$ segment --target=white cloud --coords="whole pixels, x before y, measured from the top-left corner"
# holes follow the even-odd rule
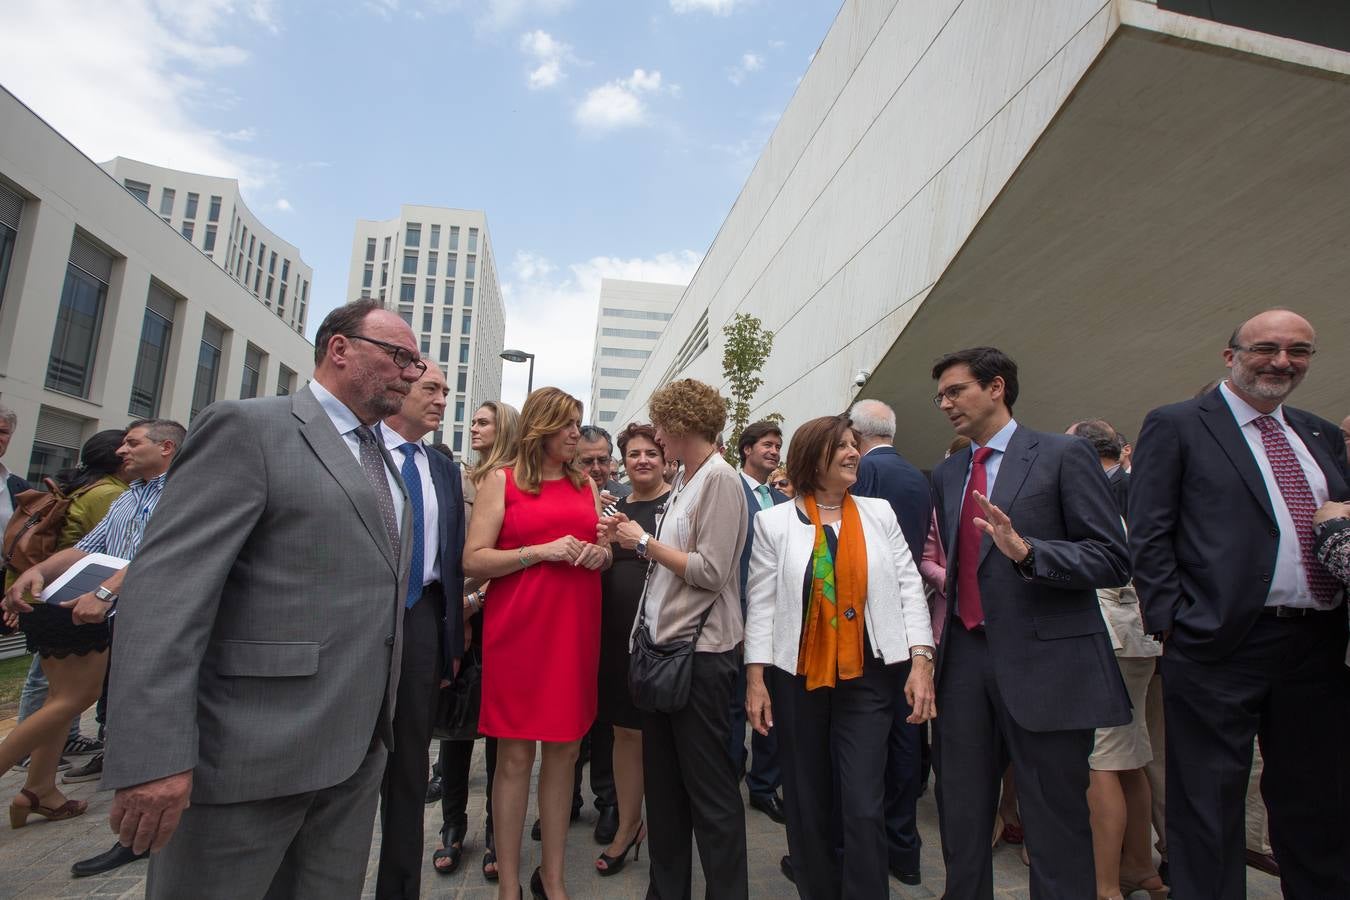
[[[575,119],[578,124],[593,131],[607,131],[619,128],[644,124],[647,119],[647,106],[640,95],[660,93],[662,89],[662,77],[659,71],[648,72],[640,68],[634,70],[629,78],[616,80],[592,89],[576,110]],[[678,86],[673,86],[667,90],[672,93],[678,93]]]
[[[739,6],[745,6],[744,0],[670,0],[671,9],[678,14],[701,12],[707,12],[717,16],[728,16]]]
[[[520,50],[532,59],[536,66],[528,72],[527,83],[531,90],[551,88],[564,78],[563,65],[574,60],[571,46],[556,39],[543,30],[536,30],[522,35],[520,41]]]
[[[481,30],[498,31],[514,26],[527,16],[538,16],[553,15],[570,7],[572,0],[487,0],[476,23]]]
[[[752,52],[746,52],[742,56],[740,61],[728,70],[728,80],[734,85],[738,86],[744,81],[748,74],[762,70],[764,66],[764,58]]]
[[[288,213],[293,212],[293,207],[289,200],[283,197],[277,199],[273,207],[279,212]]]
[[[11,5],[5,12],[6,53],[0,55],[0,82],[91,158],[102,162],[120,155],[178,169],[238,178],[245,188],[257,188],[276,180],[277,163],[246,154],[233,145],[252,137],[252,128],[239,126],[221,111],[228,108],[229,95],[218,87],[221,76],[198,77],[206,70],[237,66],[249,59],[246,51],[228,41],[248,26],[274,33],[279,29],[271,2],[219,0],[126,0],[120,3],[87,3],[76,0],[45,0]],[[216,121],[204,121],[203,111]]]
[[[507,317],[505,346],[536,353],[534,386],[554,385],[589,403],[591,371],[601,279],[608,278],[688,284],[702,259],[694,250],[660,253],[650,258],[628,258],[599,256],[558,269],[549,260],[530,252],[518,252],[512,264],[510,279],[502,284]],[[503,400],[518,406],[525,396],[528,366],[506,364],[503,371]]]

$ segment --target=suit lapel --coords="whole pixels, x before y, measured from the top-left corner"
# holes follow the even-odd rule
[[[1038,454],[1037,447],[1039,440],[1035,433],[1019,425],[1014,431],[999,466],[997,478],[990,496],[990,502],[1012,516],[1011,508],[1023,486]],[[981,543],[981,564],[993,547],[993,540],[987,535],[983,535]]]
[[[454,476],[453,468],[437,451],[427,448],[429,466],[438,507],[438,548],[443,576],[446,572],[446,562],[449,558],[448,548],[451,538],[452,526],[463,514],[462,504],[455,503],[449,483]]]
[[[1241,431],[1226,401],[1217,388],[1201,401],[1201,421],[1210,432],[1237,471],[1249,490],[1272,522],[1276,521],[1268,491],[1250,446]]]
[[[306,387],[293,395],[292,412],[301,421],[300,432],[317,457],[348,496],[370,535],[396,574],[400,572],[399,563],[394,557],[373,490],[362,468],[318,401]],[[405,521],[408,506],[405,502]]]
[[[959,521],[965,478],[969,466],[972,451],[968,447],[955,454],[944,463],[940,470],[944,509],[939,512],[940,522],[944,532],[942,536],[943,545],[947,550],[949,558],[956,559],[956,538]]]
[[[1299,436],[1314,458],[1327,480],[1329,495],[1332,499],[1344,496],[1346,487],[1344,477],[1327,447],[1322,432],[1323,427],[1312,417],[1300,410],[1284,407],[1285,416],[1290,426]],[[1341,435],[1337,434],[1335,438],[1339,440]]]

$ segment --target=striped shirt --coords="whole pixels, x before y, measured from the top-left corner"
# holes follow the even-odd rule
[[[140,545],[146,526],[162,494],[166,477],[166,473],[148,481],[138,480],[133,482],[127,491],[116,499],[103,519],[76,544],[77,548],[87,553],[103,553],[128,560],[133,558]]]

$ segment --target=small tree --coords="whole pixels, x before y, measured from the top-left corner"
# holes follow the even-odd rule
[[[751,401],[763,382],[759,375],[772,350],[774,333],[763,329],[761,319],[743,313],[737,315],[722,328],[725,340],[723,371],[731,393],[727,400],[729,423],[724,456],[733,467],[739,464],[737,447],[741,434],[749,423]],[[772,413],[762,418],[780,423],[784,417],[778,413]]]

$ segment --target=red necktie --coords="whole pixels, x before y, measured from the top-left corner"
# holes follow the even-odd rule
[[[987,478],[985,464],[994,451],[986,446],[974,451],[970,476],[963,499],[959,519],[957,543],[957,592],[956,597],[960,617],[967,630],[976,628],[984,619],[978,580],[979,557],[983,533],[974,523],[975,518],[982,515],[982,511],[972,495],[976,490],[987,497]]]
[[[1267,457],[1286,506],[1295,525],[1305,572],[1311,593],[1317,602],[1327,606],[1333,602],[1339,588],[1337,581],[1316,558],[1312,528],[1316,505],[1306,475],[1281,426],[1272,416],[1264,415],[1255,419]]]

